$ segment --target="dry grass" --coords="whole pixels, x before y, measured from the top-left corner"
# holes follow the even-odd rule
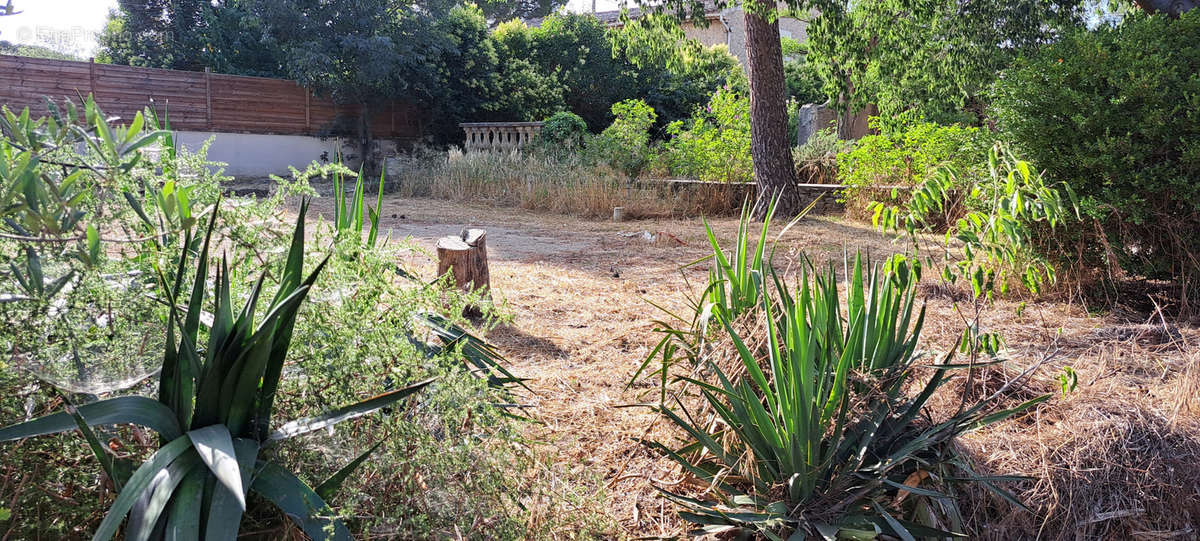
[[[707,271],[703,266],[680,273],[677,268],[708,253],[699,219],[663,217],[619,224],[486,205],[391,197],[385,200],[384,225],[430,249],[436,239],[471,223],[488,229],[493,288],[515,317],[511,324],[488,334],[513,360],[517,374],[531,378],[533,413],[542,422],[525,428],[539,467],[525,474],[538,489],[524,499],[529,527],[552,538],[666,536],[683,534],[687,528],[653,487],[675,488],[688,481],[676,467],[638,442],[647,438],[671,443],[677,436],[648,409],[620,406],[652,401],[654,388],[649,382],[626,390],[625,383],[657,339],[651,320],[662,316],[645,298],[686,316],[685,296],[701,288]],[[1005,485],[1032,509],[1026,513],[979,490],[964,500],[973,536],[984,539],[1196,539],[1200,521],[1200,330],[1166,326],[1159,320],[1133,324],[1114,316],[1094,317],[1077,305],[1046,301],[1031,302],[1019,316],[1015,302],[1001,301],[982,315],[982,328],[1005,335],[1012,360],[1007,368],[982,375],[971,389],[951,385],[950,390],[976,395],[995,390],[1051,351],[1055,359],[1033,372],[1030,382],[1010,388],[1010,401],[1059,389],[1055,377],[1065,364],[1079,372],[1079,388],[1065,398],[1057,398],[1022,417],[966,437],[959,443],[982,473],[1028,475],[1036,480]],[[844,250],[864,249],[880,256],[896,248],[864,225],[828,218],[812,218],[791,229],[781,241],[779,258],[804,250],[816,260],[840,259]],[[927,349],[946,350],[960,334],[964,320],[954,307],[955,292],[923,287],[929,310],[923,335]],[[720,239],[733,238],[736,218],[710,220]],[[416,254],[406,264],[430,276],[436,267],[429,255]],[[657,235],[657,242],[642,241],[642,230]],[[959,395],[952,395],[940,407],[956,406]]]
[[[402,163],[402,170],[395,172],[399,179],[394,187],[398,195],[428,197],[455,201],[485,203],[499,207],[512,207],[592,218],[611,217],[614,207],[624,207],[626,217],[637,218],[731,214],[740,208],[741,201],[734,201],[730,191],[711,186],[701,186],[673,191],[667,186],[647,185],[633,182],[627,177],[607,167],[582,166],[576,163],[517,153],[464,153],[453,150],[448,154],[436,154],[413,157]]]
[[[987,473],[1025,475],[1036,479],[1011,487],[1033,512],[1021,512],[979,491],[970,499],[973,530],[979,538],[1000,540],[1029,536],[1057,540],[1096,539],[1197,539],[1200,523],[1200,413],[1195,407],[1195,375],[1198,363],[1196,329],[1158,329],[1117,323],[1074,334],[1078,339],[1064,347],[1080,377],[1079,389],[1064,398],[1042,407],[1026,418],[992,428],[962,442],[962,446]],[[1052,380],[1058,364],[1038,372],[1033,382],[1041,391],[1058,392],[1057,383]],[[1111,323],[1098,318],[1095,323]]]

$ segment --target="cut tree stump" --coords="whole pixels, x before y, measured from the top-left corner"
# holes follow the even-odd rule
[[[438,240],[436,248],[438,257],[438,275],[442,276],[450,272],[453,283],[463,291],[487,293],[490,287],[486,245],[486,231],[482,229],[464,228],[459,236],[447,236]],[[478,307],[468,307],[468,315],[477,316],[482,314]]]

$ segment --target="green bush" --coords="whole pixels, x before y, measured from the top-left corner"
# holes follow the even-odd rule
[[[543,150],[553,153],[566,152],[572,152],[579,149],[588,135],[587,125],[581,117],[571,112],[558,112],[546,119],[543,124],[542,129],[537,138],[537,146]]]
[[[837,138],[836,131],[832,127],[816,131],[806,143],[793,149],[793,159],[798,181],[804,183],[826,184],[839,182],[837,175],[837,159],[838,155],[853,148],[854,142]]]
[[[848,186],[843,196],[851,206],[861,208],[866,201],[878,197],[881,188],[917,186],[925,182],[930,174],[941,167],[951,167],[956,171],[958,179],[966,185],[985,176],[990,136],[978,127],[946,126],[922,121],[919,117],[892,119],[888,122],[873,116],[870,127],[881,131],[880,135],[869,135],[858,140],[852,149],[837,156],[837,167],[840,181]],[[947,219],[953,219],[957,205],[949,205]],[[904,192],[898,191],[889,198],[903,200]]]
[[[870,203],[873,224],[882,231],[896,231],[904,234],[913,245],[914,254],[922,252],[922,238],[916,233],[945,229],[946,235],[927,239],[934,246],[930,253],[960,251],[962,256],[935,264],[943,266],[941,277],[945,282],[954,283],[960,279],[969,284],[973,299],[992,298],[995,293],[1006,294],[1011,284],[1021,284],[1026,291],[1036,294],[1056,281],[1055,262],[1047,241],[1056,231],[1061,232],[1068,223],[1077,224],[1079,216],[1076,196],[1066,184],[1049,182],[1027,162],[1020,159],[1003,143],[997,142],[988,153],[987,176],[977,179],[961,179],[951,166],[938,167],[922,184],[913,187],[901,204],[877,202]]]
[[[996,82],[993,112],[1003,135],[1052,180],[1067,183],[1080,195],[1082,212],[1096,224],[1071,232],[1086,266],[1098,269],[1113,268],[1114,264],[1135,275],[1193,282],[1200,278],[1200,235],[1200,170],[1200,10],[1193,10],[1174,20],[1164,15],[1132,15],[1120,26],[1073,34],[1034,57],[1020,60]]]
[[[598,135],[590,140],[587,145],[587,155],[596,162],[605,164],[632,177],[636,176],[646,165],[651,155],[649,130],[657,118],[655,110],[640,100],[626,100],[614,104],[611,109],[615,118],[611,125]]]
[[[668,126],[667,131],[671,138],[665,145],[662,163],[674,176],[708,181],[739,182],[753,182],[753,167],[750,151],[749,99],[726,88],[714,92],[707,106],[697,109],[692,118],[687,122],[675,122]]]

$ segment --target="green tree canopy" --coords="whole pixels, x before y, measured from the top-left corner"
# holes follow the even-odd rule
[[[201,70],[208,65],[207,58],[211,51],[208,37],[215,7],[209,0],[119,0],[117,9],[110,14],[110,22],[99,37],[103,59],[115,63],[139,66],[187,70]]]
[[[12,55],[29,57],[62,60],[69,60],[80,61],[82,59],[70,54],[57,51],[48,47],[37,45],[18,44],[0,40],[0,54]]]
[[[591,15],[566,14],[548,16],[539,27],[531,30],[533,60],[547,73],[552,73],[562,85],[569,90],[564,97],[568,109],[582,117],[593,131],[598,131],[611,121],[611,106],[616,102],[634,97],[636,85],[636,68],[624,58],[615,58],[604,25]]]
[[[486,18],[490,21],[497,22],[509,21],[515,19],[524,20],[547,16],[554,12],[560,7],[566,4],[566,0],[480,0],[477,4]]]
[[[658,113],[657,127],[662,128],[674,121],[689,118],[696,108],[708,102],[714,91],[724,88],[744,93],[747,85],[745,74],[740,64],[725,45],[706,46],[696,40],[687,37],[677,19],[661,14],[649,14],[635,19],[625,18],[621,27],[610,31],[610,38],[615,56],[627,58],[637,69],[638,95]]]
[[[847,109],[857,110],[870,103],[876,104],[884,116],[915,109],[929,119],[940,122],[975,121],[982,112],[981,96],[1000,72],[1021,54],[1027,54],[1056,39],[1062,31],[1083,25],[1086,2],[1079,0],[879,0],[871,2],[820,1],[820,15],[813,17],[809,30],[809,58],[825,83],[825,94]]]
[[[559,81],[555,73],[543,70],[533,57],[535,45],[532,31],[523,21],[512,20],[499,25],[491,35],[498,58],[497,89],[483,120],[506,121],[539,121],[566,109],[565,96],[567,90]]]

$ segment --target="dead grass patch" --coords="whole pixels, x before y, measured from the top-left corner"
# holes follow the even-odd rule
[[[478,202],[500,207],[513,207],[536,211],[547,211],[589,218],[612,217],[614,207],[623,207],[626,217],[633,219],[707,215],[726,215],[737,211],[742,203],[733,196],[733,191],[717,186],[700,186],[674,191],[670,186],[637,183],[612,168],[580,164],[577,158],[565,161],[519,153],[464,153],[453,150],[447,154],[412,157],[400,163],[402,169],[394,173],[398,179],[393,188],[399,195],[425,197],[466,202]]]
[[[657,401],[657,390],[648,382],[627,389],[625,383],[659,338],[651,321],[664,316],[646,298],[687,317],[686,295],[696,295],[706,279],[706,265],[680,273],[679,266],[708,254],[700,220],[662,217],[619,223],[494,206],[489,203],[386,197],[383,226],[429,250],[438,236],[455,233],[467,223],[488,228],[493,288],[515,315],[511,324],[488,335],[512,359],[516,374],[530,378],[532,414],[541,422],[523,429],[540,468],[527,474],[532,493],[524,500],[529,528],[550,538],[670,536],[686,533],[674,509],[653,487],[676,488],[688,482],[675,465],[639,443],[644,438],[670,443],[678,436],[649,409],[623,406]],[[980,318],[983,330],[1003,333],[1011,362],[981,374],[971,390],[958,383],[937,407],[956,407],[962,393],[994,392],[1054,348],[1060,353],[1033,373],[1028,383],[1007,389],[1009,401],[1060,390],[1055,376],[1067,365],[1079,373],[1079,388],[1065,398],[1057,397],[1027,415],[962,439],[959,444],[981,473],[1029,475],[1034,481],[1003,484],[1032,509],[1027,513],[983,491],[970,491],[963,503],[973,538],[992,540],[1033,539],[1196,539],[1200,514],[1200,330],[1188,326],[1162,327],[1161,320],[1133,322],[1127,317],[1089,315],[1079,304],[1032,300],[1019,316],[1016,301],[999,301]],[[781,241],[776,259],[806,252],[819,264],[860,248],[881,258],[898,248],[863,224],[813,217],[791,228]],[[922,340],[926,349],[945,352],[960,337],[964,319],[952,306],[958,292],[922,289],[928,310]],[[719,239],[732,239],[737,228],[736,218],[710,219]],[[642,231],[671,233],[682,242],[654,243],[622,234]],[[405,264],[428,275],[436,267],[429,255],[415,254]]]

